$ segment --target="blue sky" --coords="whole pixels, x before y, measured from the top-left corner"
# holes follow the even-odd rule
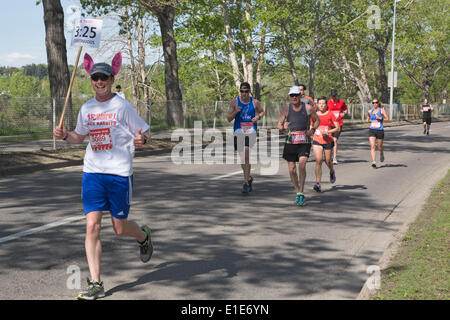
[[[33,63],[37,64],[42,63],[47,64],[45,44],[45,29],[43,17],[43,8],[42,4],[36,6],[36,0],[17,0],[15,1],[7,1],[6,5],[0,12],[0,38],[3,42],[0,48],[0,66],[11,66],[18,67]],[[68,52],[68,60],[69,64],[73,64],[76,58],[77,48],[70,48],[70,41],[67,46]],[[65,10],[71,5],[77,4],[77,1],[63,0],[61,2]],[[71,35],[67,32],[65,32],[66,40]]]
[[[42,63],[47,64],[45,44],[45,27],[43,17],[43,4],[36,5],[36,0],[1,0],[8,3],[0,11],[0,37],[3,41],[0,47],[0,66],[9,66],[18,67],[33,63],[38,64]],[[75,63],[78,47],[70,47],[72,28],[66,28],[65,32],[68,64],[72,65]],[[74,7],[80,7],[78,0],[61,0],[65,16],[65,23],[68,25],[75,15],[70,9]],[[110,53],[106,59],[94,49],[88,48],[83,48],[81,59],[86,51],[93,57],[96,62],[105,61],[114,54]],[[102,35],[102,40],[108,36],[107,32],[111,33],[113,23],[104,20]]]

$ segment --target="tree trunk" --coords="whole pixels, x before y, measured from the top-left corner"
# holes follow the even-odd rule
[[[289,65],[289,67],[291,74],[293,78],[294,85],[298,86],[299,82],[298,77],[296,73],[294,61],[292,55],[291,49],[289,44],[289,40],[287,37],[287,30],[286,30],[284,22],[281,22],[281,27],[283,35],[283,38],[284,48]]]
[[[63,9],[59,0],[43,0],[44,20],[46,35],[46,48],[51,97],[56,100],[56,114],[58,118],[61,114],[65,99],[70,83],[70,74],[67,62],[66,41],[64,34],[64,14]],[[69,130],[73,130],[74,127],[72,111],[72,101],[70,96],[66,110],[65,125]]]
[[[225,32],[227,39],[229,49],[229,53],[232,66],[232,73],[236,88],[239,89],[241,81],[240,80],[240,74],[236,50],[231,32],[231,28],[230,23],[228,12],[227,2],[226,0],[222,0],[221,5],[222,3],[222,12],[223,20],[225,27]]]
[[[245,56],[245,60],[243,60],[245,70],[247,75],[246,80],[251,86],[252,90],[254,87],[254,74],[252,56],[253,58],[253,46],[251,32],[251,16],[250,12],[251,8],[250,0],[245,0],[245,18],[247,22],[247,28],[245,30],[246,35],[245,36],[246,49]]]
[[[182,95],[179,84],[178,63],[176,43],[174,31],[174,23],[176,12],[176,1],[166,1],[140,0],[139,2],[153,13],[157,18],[159,23],[161,34],[164,59],[165,73],[165,81],[167,122],[168,126],[177,126],[179,127],[183,125]]]
[[[130,60],[131,76],[133,97],[133,101],[136,108],[138,107],[138,102],[140,98],[139,94],[137,74],[136,70],[134,54],[132,34],[130,28],[130,17],[128,11],[128,7],[124,9],[124,13],[127,20],[128,21],[123,21],[126,23],[124,23],[127,35],[127,43],[129,54]]]
[[[257,100],[261,100],[261,90],[262,84],[261,86],[262,78],[262,68],[264,61],[265,46],[266,28],[266,23],[263,23],[263,24],[261,28],[261,40],[259,49],[259,53],[257,67],[256,76],[255,93],[255,97]]]
[[[137,20],[138,24],[138,45],[139,67],[143,96],[143,100],[142,105],[146,112],[146,119],[150,121],[151,119],[151,114],[148,103],[149,97],[149,84],[147,79],[147,75],[145,61],[146,55],[145,51],[144,30],[143,21],[143,17],[140,15]]]
[[[174,25],[175,13],[175,8],[172,6],[162,6],[164,7],[153,9],[153,11],[158,18],[161,34],[164,58],[165,74],[165,80],[166,98],[167,102],[166,106],[167,118],[167,122],[169,126],[182,126],[183,122],[182,96],[179,84],[177,51],[173,25]]]
[[[389,103],[389,94],[387,77],[386,73],[385,56],[388,42],[390,37],[386,40],[384,44],[381,42],[381,38],[378,32],[375,31],[374,33],[376,41],[376,45],[374,48],[378,55],[378,65],[380,81],[380,85],[381,95],[380,100],[384,103]]]

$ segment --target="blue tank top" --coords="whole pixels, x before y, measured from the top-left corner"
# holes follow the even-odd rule
[[[374,109],[370,110],[370,121],[371,119],[370,129],[379,130],[383,130],[383,119],[379,121],[373,113]],[[383,117],[381,113],[381,109],[380,107],[376,115],[379,117]]]
[[[241,101],[239,95],[237,98],[237,106],[242,108],[240,112],[235,116],[234,127],[234,133],[245,133],[249,134],[252,133],[256,133],[257,129],[257,124],[256,122],[251,126],[252,120],[255,116],[256,112],[253,102],[253,98],[251,96],[249,102],[245,104]]]

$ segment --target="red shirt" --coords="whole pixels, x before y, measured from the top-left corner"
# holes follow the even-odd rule
[[[321,144],[328,144],[334,141],[333,140],[332,134],[324,133],[322,132],[326,130],[326,131],[330,130],[334,128],[334,124],[333,123],[337,121],[337,120],[333,113],[331,112],[326,112],[325,114],[321,115],[317,114],[320,120],[320,124],[318,128],[317,128],[313,137],[313,140]],[[314,122],[313,118],[311,122]]]
[[[346,109],[347,111],[347,107],[344,101],[340,99],[339,98],[337,102],[333,101],[333,99],[330,99],[327,103],[327,110],[331,111],[336,117],[337,118],[340,125],[341,126],[343,125],[343,121],[341,115],[340,117],[340,113],[343,113]]]

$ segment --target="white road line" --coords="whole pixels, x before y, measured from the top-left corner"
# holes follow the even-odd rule
[[[24,231],[13,234],[2,238],[0,238],[0,243],[3,243],[14,240],[42,231],[49,229],[69,223],[80,220],[85,219],[85,218],[84,214],[83,216],[72,217],[68,218],[48,224],[38,227],[34,228]]]
[[[231,173],[219,176],[217,176],[209,179],[212,180],[220,180],[220,179],[232,176],[237,175],[243,172],[242,171],[241,169],[240,171],[238,171]]]

